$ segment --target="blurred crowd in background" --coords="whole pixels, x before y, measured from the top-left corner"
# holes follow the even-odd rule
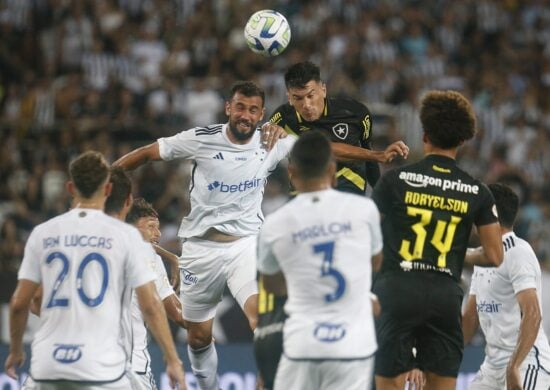
[[[80,152],[90,149],[102,151],[111,162],[133,148],[194,126],[225,122],[224,100],[234,80],[254,79],[267,91],[266,116],[286,99],[283,75],[289,64],[309,59],[320,65],[330,96],[349,95],[367,104],[373,114],[375,149],[402,138],[411,148],[413,161],[422,154],[421,126],[418,117],[420,97],[428,89],[451,89],[460,91],[473,101],[478,119],[478,136],[460,151],[459,165],[486,182],[504,181],[514,186],[521,196],[522,209],[516,232],[531,242],[543,266],[550,270],[550,153],[545,153],[550,147],[550,6],[545,0],[300,0],[0,0],[0,301],[7,302],[12,293],[27,236],[35,225],[68,209],[70,200],[64,188],[67,163]],[[133,173],[136,194],[153,203],[160,213],[164,245],[178,254],[177,225],[188,210],[189,163],[182,162],[149,165]],[[248,50],[243,37],[243,28],[250,14],[264,8],[275,9],[287,16],[292,29],[292,41],[280,57],[265,58]],[[264,211],[271,212],[287,200],[286,172],[281,168],[267,187]]]

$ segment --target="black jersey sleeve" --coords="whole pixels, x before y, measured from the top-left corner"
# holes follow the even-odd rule
[[[372,195],[372,199],[377,206],[381,214],[388,214],[391,207],[391,201],[390,197],[391,189],[389,184],[392,171],[390,171],[383,175],[377,182],[374,187]]]
[[[285,122],[284,119],[284,115],[283,106],[279,106],[271,115],[269,118],[269,122],[273,124],[278,125],[282,127],[284,127]]]
[[[300,134],[298,128],[296,121],[296,114],[294,108],[287,103],[280,106],[273,112],[269,119],[269,123],[275,124],[283,128],[287,133],[298,136]]]
[[[361,147],[367,149],[371,149],[372,124],[372,120],[370,112],[366,105],[361,103],[357,102],[357,104],[360,114],[361,121],[363,132],[360,142]],[[381,174],[379,164],[373,161],[365,161],[366,174],[366,178],[370,186],[373,187],[375,186],[379,179]]]
[[[480,206],[476,215],[475,214],[474,222],[476,226],[486,225],[497,222],[498,220],[494,198],[492,194],[486,185],[480,182],[480,202]]]

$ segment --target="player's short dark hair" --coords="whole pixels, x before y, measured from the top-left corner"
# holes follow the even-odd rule
[[[301,177],[305,179],[313,179],[323,177],[326,173],[327,167],[333,158],[329,139],[325,134],[318,130],[310,130],[299,137],[292,149],[289,157],[290,163],[294,166]]]
[[[247,97],[251,97],[258,96],[262,99],[262,107],[265,103],[265,91],[259,86],[255,83],[251,81],[236,81],[232,86],[230,92],[230,101],[234,97],[237,92]]]
[[[494,198],[497,209],[499,222],[504,228],[512,228],[516,218],[519,206],[519,197],[509,186],[499,183],[495,183],[488,186]]]
[[[131,224],[135,224],[139,219],[148,217],[155,218],[159,217],[157,212],[154,208],[151,203],[147,202],[144,198],[136,198],[133,202],[129,212],[126,217],[126,222]]]
[[[91,198],[98,190],[103,183],[105,183],[109,175],[109,166],[104,157],[100,152],[94,151],[88,151],[81,154],[72,161],[69,165],[69,171],[70,177],[80,195],[81,195],[85,198]]]
[[[309,61],[293,64],[286,72],[285,75],[285,84],[287,89],[292,88],[304,88],[308,82],[312,81],[321,82],[320,69],[316,64]]]
[[[444,149],[450,149],[458,146],[463,142],[470,139],[475,135],[476,129],[476,124],[475,115],[472,107],[468,100],[461,94],[455,91],[436,91],[435,90],[427,93],[422,99],[420,117],[424,132],[431,143],[435,146]]]
[[[110,194],[105,203],[104,211],[108,214],[115,214],[120,212],[123,208],[126,201],[132,190],[131,180],[126,171],[121,166],[111,167],[110,174],[110,183],[112,183],[112,189]]]

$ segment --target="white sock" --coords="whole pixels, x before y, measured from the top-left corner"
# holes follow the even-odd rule
[[[218,360],[216,349],[213,342],[207,346],[199,349],[193,349],[188,345],[188,355],[191,363],[191,367],[200,389],[203,390],[218,390],[217,370]]]

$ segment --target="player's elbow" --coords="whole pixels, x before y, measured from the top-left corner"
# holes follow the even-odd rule
[[[10,310],[13,316],[14,315],[18,315],[29,311],[30,309],[30,302],[27,301],[19,298],[15,293],[11,298],[10,303]]]
[[[494,248],[490,248],[485,250],[485,255],[488,265],[497,267],[501,265],[503,261],[503,250],[502,245],[495,245]]]

